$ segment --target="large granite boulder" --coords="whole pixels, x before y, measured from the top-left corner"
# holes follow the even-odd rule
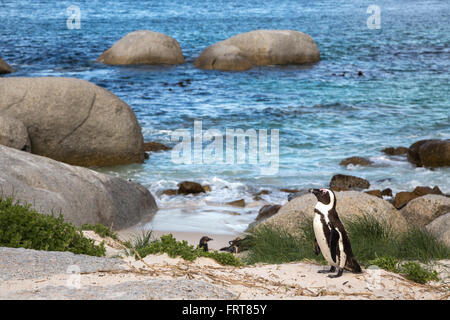
[[[437,167],[450,166],[450,139],[444,140],[433,139],[429,140],[421,140],[416,142],[409,147],[408,152],[408,160],[417,166],[432,167]]]
[[[2,197],[12,196],[21,203],[28,203],[39,212],[58,215],[60,212],[66,220],[79,226],[84,223],[94,224],[99,223],[112,227],[117,230],[131,226],[139,222],[141,218],[150,216],[156,212],[157,208],[154,198],[146,188],[138,184],[119,178],[100,173],[84,168],[70,165],[47,158],[16,150],[8,147],[0,146],[0,188]]]
[[[83,166],[104,166],[143,162],[144,156],[142,132],[133,110],[125,103],[109,91],[84,80],[69,78],[47,77],[49,78],[0,78],[0,114],[15,118],[23,122],[27,128],[30,139],[33,153],[71,164]]]
[[[356,217],[360,217],[367,215],[372,217],[381,222],[389,224],[394,230],[403,231],[407,228],[406,222],[402,215],[388,202],[384,200],[362,192],[352,191],[346,191],[344,192],[335,192],[337,199],[336,209],[341,220],[345,221]],[[314,217],[314,210],[317,200],[313,194],[305,194],[292,200],[280,208],[279,212],[261,223],[260,226],[272,226],[281,228],[294,235],[299,235],[299,230],[298,225],[306,219]]]
[[[254,66],[296,64],[303,64],[316,62],[320,60],[320,52],[314,40],[308,35],[298,31],[290,30],[257,30],[240,34],[212,45],[204,50],[193,64],[198,68],[205,69],[213,69],[229,71],[235,70],[238,71],[251,69]]]
[[[426,229],[431,233],[439,240],[446,244],[446,245],[450,247],[450,212],[447,213],[443,215],[442,215],[434,220],[426,226]]]
[[[154,64],[180,64],[184,62],[184,59],[181,48],[178,42],[170,36],[160,33],[147,30],[140,30],[129,33],[118,41],[109,49],[104,52],[98,57],[97,61],[107,64],[114,65]]]
[[[9,117],[0,115],[0,145],[2,145],[24,151],[31,152],[31,144],[27,130],[24,124],[20,121],[16,119]]]
[[[11,73],[14,71],[5,61],[0,58],[0,74],[4,74]]]
[[[424,227],[431,222],[442,215],[450,212],[450,198],[442,195],[429,194],[424,196],[411,200],[405,207],[400,210],[400,212],[410,225],[418,227]]]

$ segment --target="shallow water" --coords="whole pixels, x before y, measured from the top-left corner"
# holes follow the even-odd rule
[[[170,144],[170,131],[182,128],[193,130],[194,120],[201,120],[204,130],[215,128],[223,132],[228,128],[280,130],[278,174],[263,176],[256,165],[176,165],[171,160],[171,152],[151,154],[151,159],[144,164],[100,169],[142,183],[153,192],[161,209],[147,226],[162,230],[199,231],[230,233],[241,231],[255,218],[258,207],[228,208],[216,204],[243,198],[249,203],[259,189],[270,189],[272,193],[262,197],[271,202],[281,203],[286,201],[286,193],[279,192],[280,188],[303,188],[327,186],[333,174],[342,173],[364,177],[372,183],[371,189],[389,187],[395,191],[412,189],[418,185],[439,186],[443,192],[450,192],[450,168],[431,170],[413,167],[401,157],[387,157],[379,151],[388,146],[408,146],[416,140],[428,138],[450,139],[450,100],[448,87],[450,64],[450,3],[446,1],[376,1],[381,9],[381,30],[369,30],[366,24],[370,2],[350,1],[337,5],[327,1],[265,1],[252,4],[240,1],[141,1],[128,3],[117,1],[76,1],[81,10],[81,30],[69,30],[66,26],[66,8],[75,3],[69,1],[5,1],[0,2],[0,55],[18,71],[9,76],[65,76],[86,79],[110,90],[133,108],[143,129],[144,138]],[[311,34],[321,50],[321,63],[307,66],[263,67],[244,72],[203,71],[194,68],[192,62],[206,46],[234,35],[256,29],[295,29]],[[179,41],[187,62],[179,66],[107,66],[94,62],[97,57],[125,34],[138,29],[148,29],[168,34]],[[175,187],[183,179],[211,185],[213,192],[198,197],[160,196],[162,190]],[[341,159],[354,155],[365,156],[375,161],[378,166],[367,168],[338,166]],[[192,83],[182,88],[175,83],[189,78]],[[365,76],[356,75],[360,69]]]

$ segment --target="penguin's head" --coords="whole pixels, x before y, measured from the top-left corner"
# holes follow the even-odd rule
[[[318,201],[319,202],[323,204],[332,208],[335,204],[336,199],[333,191],[332,191],[328,189],[321,188],[323,189],[310,189],[309,192],[313,194],[314,194]]]
[[[200,240],[200,244],[205,244],[209,241],[210,241],[214,239],[207,237],[209,236],[203,236]]]

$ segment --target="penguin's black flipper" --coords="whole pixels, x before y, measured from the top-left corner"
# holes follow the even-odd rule
[[[321,251],[316,238],[314,240],[314,246],[313,244],[314,252],[317,256],[318,255],[322,252]]]
[[[331,258],[332,258],[335,263],[338,250],[338,245],[340,236],[338,231],[336,229],[332,228],[331,227],[330,234],[330,248]]]

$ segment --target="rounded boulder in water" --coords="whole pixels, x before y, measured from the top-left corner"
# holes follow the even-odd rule
[[[320,53],[318,48],[311,36],[301,32],[293,30],[256,30],[236,35],[230,38],[212,45],[204,50],[193,64],[198,68],[205,69],[212,69],[228,71],[237,71],[248,70],[255,66],[274,65],[302,64],[318,62],[320,59]]]
[[[184,63],[184,59],[180,45],[174,38],[164,34],[147,30],[138,30],[128,34],[115,43],[112,47],[101,54],[97,60],[98,61],[105,64],[116,65],[156,64],[180,64]]]

